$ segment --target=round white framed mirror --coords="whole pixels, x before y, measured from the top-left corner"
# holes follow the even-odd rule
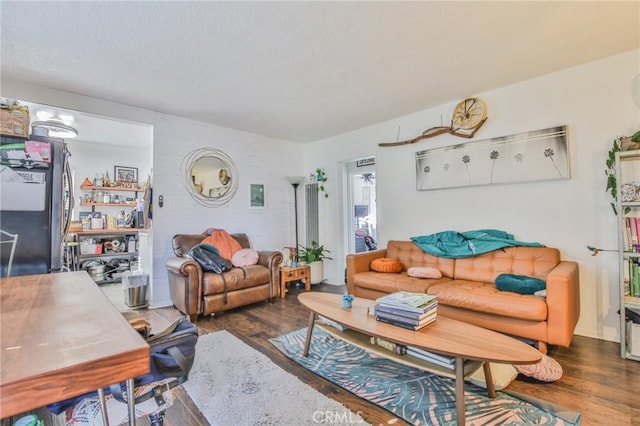
[[[203,148],[191,152],[185,156],[182,168],[184,185],[194,200],[203,205],[212,207],[224,205],[234,196],[237,189],[238,181],[238,173],[232,160],[223,152],[217,149],[211,148]]]

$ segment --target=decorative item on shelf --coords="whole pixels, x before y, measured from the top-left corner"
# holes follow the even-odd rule
[[[0,134],[11,136],[27,137],[29,132],[30,114],[28,106],[20,105],[20,103],[16,100],[5,98],[0,98]]]
[[[87,187],[91,187],[93,186],[93,182],[88,178],[85,178],[81,185],[81,188]]]
[[[292,247],[283,247],[282,252],[283,259],[281,263],[281,267],[290,267],[291,263],[292,255]]]
[[[479,97],[472,97],[459,102],[454,109],[450,126],[438,126],[427,129],[419,136],[409,140],[396,142],[380,143],[377,146],[384,147],[412,144],[421,140],[437,136],[446,133],[459,137],[471,139],[479,129],[487,121],[487,109],[485,104]]]
[[[114,166],[114,179],[119,186],[124,183],[129,184],[133,183],[137,184],[138,180],[138,168],[119,166]]]
[[[323,183],[327,181],[327,179],[326,174],[324,168],[317,168],[316,171],[316,180],[318,184],[318,191],[320,192],[324,192],[324,197],[328,199],[328,193]]]
[[[616,208],[617,196],[617,183],[615,165],[615,153],[622,151],[626,151],[640,149],[640,131],[636,131],[632,136],[620,137],[614,139],[611,149],[609,150],[605,165],[606,163],[605,173],[607,177],[607,182],[606,191],[610,193],[613,200],[610,204],[616,216],[618,213]],[[630,213],[630,208],[625,206],[623,214]]]
[[[629,202],[633,201],[637,199],[636,192],[637,194],[636,185],[632,183],[627,183],[629,184],[623,184],[621,187],[621,200],[624,202]]]

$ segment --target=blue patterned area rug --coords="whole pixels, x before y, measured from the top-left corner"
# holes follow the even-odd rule
[[[302,366],[327,380],[415,425],[456,425],[455,380],[404,365],[374,354],[337,338],[314,326],[309,356],[302,357],[307,328],[304,328],[270,340],[283,353]],[[580,425],[580,417],[578,413],[555,410],[548,404],[532,404],[501,391],[494,400],[486,396],[486,390],[465,381],[466,425]]]

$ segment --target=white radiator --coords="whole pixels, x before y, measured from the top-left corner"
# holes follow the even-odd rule
[[[305,184],[305,195],[306,229],[306,235],[305,246],[310,247],[313,240],[320,244],[319,237],[319,224],[318,201],[318,184],[316,183]]]

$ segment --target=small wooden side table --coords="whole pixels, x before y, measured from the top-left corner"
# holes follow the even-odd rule
[[[280,297],[285,298],[287,286],[289,283],[300,280],[304,280],[305,284],[305,291],[310,291],[310,268],[307,264],[303,266],[291,267],[284,267],[280,269]]]

